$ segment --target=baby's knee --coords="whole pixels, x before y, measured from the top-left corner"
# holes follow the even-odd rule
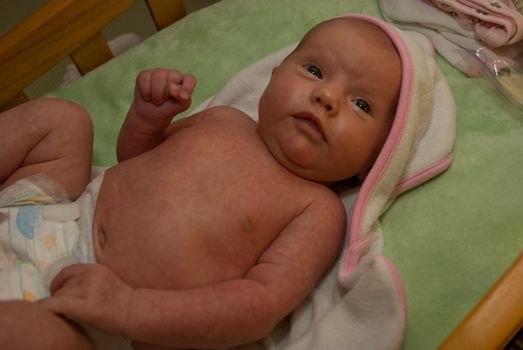
[[[93,123],[88,113],[83,107],[76,103],[68,100],[56,98],[40,98],[23,104],[10,111],[12,113],[18,115],[17,120],[21,121],[23,117],[25,123],[36,127],[43,132],[56,132],[74,137],[77,142],[79,137],[82,142],[92,142],[93,134]]]
[[[94,134],[94,129],[92,121],[87,111],[80,105],[69,100],[50,98],[37,100],[50,112],[42,114],[49,116],[55,139],[63,144],[63,151],[68,150],[69,155],[74,155],[77,160],[84,158],[84,162],[90,166]]]
[[[80,105],[74,102],[68,100],[55,98],[42,98],[44,99],[35,100],[36,103],[40,104],[40,108],[47,109],[50,113],[45,113],[53,118],[53,122],[57,123],[56,125],[72,128],[87,136],[92,136],[93,132],[93,123],[87,111]]]
[[[56,152],[54,156],[56,160],[54,168],[49,170],[65,189],[69,195],[71,199],[75,199],[82,194],[90,178],[93,142],[93,124],[87,111],[80,105],[68,100],[51,98],[46,98],[35,100],[36,105],[35,108],[40,111],[42,117],[46,116],[49,123],[49,132],[46,137],[50,140],[46,145],[50,148],[45,150],[48,157],[51,148]]]

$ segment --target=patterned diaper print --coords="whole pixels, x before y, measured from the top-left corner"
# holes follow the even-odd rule
[[[48,286],[56,274],[66,266],[78,262],[93,262],[90,227],[81,231],[78,221],[81,215],[82,203],[87,198],[81,197],[79,201],[72,203],[51,204],[59,201],[64,202],[64,197],[55,195],[61,191],[54,191],[53,195],[48,194],[53,185],[49,186],[44,193],[41,186],[42,178],[34,182],[27,179],[20,181],[0,192],[0,300],[19,299],[32,301],[49,296]]]

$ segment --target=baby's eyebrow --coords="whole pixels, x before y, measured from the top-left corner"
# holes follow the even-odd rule
[[[361,79],[350,88],[354,94],[359,95],[359,97],[366,99],[369,104],[370,104],[372,109],[376,112],[382,111],[388,114],[394,114],[396,106],[395,100],[389,101],[387,97],[386,92],[387,87],[383,87],[383,86],[379,81],[379,79],[368,79],[368,77]]]
[[[354,90],[358,93],[362,93],[366,95],[370,95],[375,94],[378,89],[379,91],[379,84],[375,83],[376,79],[370,78],[359,70],[356,74],[350,73],[345,73],[348,78],[349,89]]]

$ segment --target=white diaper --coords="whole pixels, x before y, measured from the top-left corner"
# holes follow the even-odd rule
[[[53,279],[64,267],[76,263],[91,263],[95,261],[92,244],[92,219],[98,191],[104,174],[94,179],[88,186],[84,194],[77,201],[67,203],[63,191],[50,179],[40,176],[21,180],[0,192],[0,300],[22,299],[31,301],[49,296],[49,285]]]

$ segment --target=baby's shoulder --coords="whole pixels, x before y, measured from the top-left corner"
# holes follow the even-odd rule
[[[343,204],[338,196],[331,190],[327,187],[318,184],[318,186],[308,186],[304,191],[305,197],[298,215],[294,219],[297,225],[289,225],[289,227],[300,227],[299,238],[306,242],[309,246],[313,245],[315,250],[317,249],[316,245],[326,247],[325,243],[331,247],[326,249],[331,252],[337,251],[346,231],[347,217]]]
[[[200,122],[208,122],[231,123],[240,123],[255,124],[255,121],[248,115],[242,111],[236,108],[229,106],[218,106],[205,109],[194,115],[193,117],[199,119]]]
[[[345,218],[346,215],[345,208],[341,199],[334,191],[327,186],[322,184],[316,183],[312,183],[312,186],[308,186],[307,196],[308,208],[308,212],[316,216],[318,212],[325,213],[329,213],[328,217]]]
[[[238,126],[243,125],[245,129],[249,125],[252,129],[257,123],[245,113],[235,108],[227,106],[219,106],[205,109],[186,117],[177,120],[171,124],[166,132],[166,136],[171,136],[181,130],[192,130],[201,129],[201,127],[213,126],[218,126],[222,129],[229,128],[234,125]]]

